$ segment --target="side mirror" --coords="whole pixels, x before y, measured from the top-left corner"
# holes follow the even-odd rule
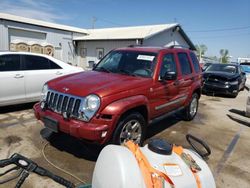
[[[178,77],[177,76],[176,72],[170,71],[172,72],[166,72],[163,79],[166,80],[174,80]]]
[[[247,74],[244,72],[242,72],[243,77],[245,75]]]
[[[209,146],[208,146],[206,142],[190,134],[188,134],[187,133],[186,138],[188,142],[191,146],[203,159],[207,159],[210,154],[211,154],[211,150]]]

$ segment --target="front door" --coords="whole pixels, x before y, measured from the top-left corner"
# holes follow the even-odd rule
[[[83,67],[88,67],[89,65],[88,66],[86,60],[87,52],[87,48],[80,48],[80,61],[78,66]]]
[[[165,80],[164,77],[167,71],[168,72],[176,72],[177,74],[176,60],[175,62],[174,54],[170,53],[165,53],[162,57],[158,82],[157,81],[151,89],[152,96],[151,94],[151,107],[153,116],[152,118],[162,115],[178,107],[178,99],[177,99],[179,91],[178,87],[176,85],[176,80]]]

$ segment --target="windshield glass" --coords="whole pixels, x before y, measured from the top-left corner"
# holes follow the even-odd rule
[[[235,74],[233,73],[237,73],[237,69],[235,65],[221,64],[212,64],[205,70],[208,71],[214,71],[231,73]]]
[[[244,72],[249,73],[250,73],[250,65],[241,65],[242,68]]]
[[[154,70],[156,61],[156,53],[147,52],[129,51],[113,51],[108,54],[108,55],[104,57],[94,69],[96,71],[112,72],[113,73],[124,74],[133,76],[152,77],[153,75]]]

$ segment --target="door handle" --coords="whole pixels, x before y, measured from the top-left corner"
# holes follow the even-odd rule
[[[16,78],[23,78],[25,76],[21,74],[17,74],[13,77]]]
[[[56,75],[62,75],[63,73],[59,71],[58,72],[57,70]]]

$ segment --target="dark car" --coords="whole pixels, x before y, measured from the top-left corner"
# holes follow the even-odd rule
[[[239,91],[244,90],[246,79],[246,75],[241,66],[236,64],[223,64],[217,63],[215,64],[211,64],[206,70],[203,74],[203,87],[202,89],[203,93],[224,94],[231,95],[229,96],[235,97],[238,95]]]
[[[203,72],[204,71],[213,63],[205,63],[202,68]]]

